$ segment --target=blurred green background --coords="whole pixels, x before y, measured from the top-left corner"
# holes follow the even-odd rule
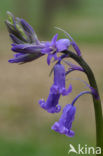
[[[80,98],[76,103],[77,109],[75,120],[73,123],[73,128],[72,128],[75,132],[75,138],[69,138],[65,136],[58,134],[50,129],[53,123],[59,119],[61,113],[59,114],[49,114],[40,108],[37,101],[41,98],[47,98],[49,91],[51,85],[54,77],[49,77],[49,73],[52,67],[48,67],[46,61],[46,56],[37,60],[33,62],[22,65],[12,64],[8,64],[8,59],[12,58],[13,54],[10,49],[11,42],[6,28],[4,22],[7,17],[6,12],[7,10],[11,11],[14,15],[23,18],[29,22],[34,28],[37,33],[40,40],[51,40],[52,36],[57,32],[59,33],[59,37],[64,37],[63,33],[61,33],[53,28],[56,26],[62,28],[71,34],[78,44],[81,50],[84,57],[93,70],[96,77],[97,83],[99,87],[101,98],[103,101],[103,79],[102,81],[103,73],[103,6],[103,0],[34,0],[0,0],[0,156],[68,156],[69,145],[70,143],[77,148],[78,144],[91,146],[95,146],[95,124],[94,111],[91,97],[86,95]],[[87,79],[83,73],[76,72],[72,73],[68,77],[67,86],[71,82],[73,85],[73,93],[67,97],[63,97],[59,100],[62,107],[66,104],[71,102],[73,99],[80,91],[85,90],[85,86],[78,81],[73,78],[82,78],[87,81]],[[76,154],[70,154],[74,156]]]

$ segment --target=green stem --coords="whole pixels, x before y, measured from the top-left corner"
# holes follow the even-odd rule
[[[103,148],[103,120],[102,111],[101,102],[99,94],[98,89],[94,75],[90,67],[89,66],[81,56],[79,56],[72,52],[68,50],[63,52],[63,53],[67,54],[67,57],[71,57],[73,59],[83,68],[85,73],[86,73],[88,79],[91,87],[92,87],[96,90],[99,97],[98,101],[97,98],[96,100],[94,96],[92,96],[93,98],[94,108],[95,114],[96,130],[96,145],[97,147],[101,147],[102,150]],[[103,156],[103,154],[100,155]]]

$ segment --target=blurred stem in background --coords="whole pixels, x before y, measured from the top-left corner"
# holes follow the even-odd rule
[[[42,11],[40,22],[40,34],[47,36],[47,35],[50,31],[50,27],[52,24],[52,20],[55,15],[56,10],[62,6],[62,7],[66,7],[74,9],[75,7],[73,6],[77,6],[77,5],[79,1],[80,0],[51,0],[53,1],[49,0],[44,0]]]
[[[79,5],[80,0],[44,0],[39,4],[39,0],[38,1],[38,2],[30,0],[17,0],[13,1],[13,4],[15,9],[15,13],[17,17],[21,17],[27,20],[33,19],[32,20],[32,25],[36,26],[35,25],[36,22],[36,24],[39,28],[40,34],[43,36],[48,36],[48,35],[50,32],[50,28],[53,27],[52,24],[53,18],[54,18],[56,13],[59,8],[73,9],[77,9]],[[39,15],[38,14],[40,15],[38,19],[35,22],[35,17]],[[31,15],[30,11],[31,12],[32,12],[33,17],[30,17]],[[39,8],[40,6],[40,4],[41,4],[41,8]],[[37,13],[38,11],[39,10],[39,13]]]

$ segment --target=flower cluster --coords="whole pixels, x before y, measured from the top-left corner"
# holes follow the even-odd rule
[[[17,53],[18,54],[14,54],[14,58],[9,60],[10,63],[24,63],[32,61],[46,54],[47,54],[47,61],[48,65],[50,65],[51,59],[54,58],[54,60],[58,60],[57,53],[67,50],[70,46],[71,45],[73,46],[79,56],[81,54],[79,49],[77,45],[74,41],[70,36],[68,33],[70,39],[61,39],[57,40],[58,34],[54,35],[54,36],[51,41],[39,41],[39,40],[34,30],[33,29],[24,19],[16,18],[12,13],[8,12],[8,20],[5,21],[7,27],[9,32],[9,34],[13,42],[11,50]],[[72,41],[69,40],[71,39]]]
[[[65,61],[64,58],[66,58],[66,54],[65,51],[67,51],[70,46],[74,46],[73,47],[76,52],[77,57],[81,57],[81,53],[79,48],[73,39],[68,33],[63,30],[59,28],[58,29],[64,32],[69,38],[66,38],[57,40],[58,34],[54,35],[54,36],[51,41],[39,41],[37,36],[34,30],[33,29],[24,19],[16,18],[9,12],[8,11],[8,15],[9,19],[6,22],[7,27],[11,38],[13,42],[12,47],[11,49],[16,53],[13,58],[8,61],[11,63],[24,63],[32,61],[44,55],[47,55],[47,64],[50,65],[52,57],[53,59],[54,57],[54,63],[56,60],[56,62],[53,69],[54,75],[54,81],[50,89],[49,95],[46,101],[44,99],[40,99],[39,102],[40,107],[50,113],[58,113],[61,111],[61,107],[59,104],[60,97],[69,95],[72,91],[72,86],[71,83],[67,89],[66,88],[66,76],[71,72],[76,70],[84,72],[84,70],[81,66],[73,64],[70,62]],[[57,123],[56,121],[52,127],[53,130],[61,134],[65,134],[65,135],[70,137],[74,136],[74,132],[71,130],[72,126],[72,122],[74,121],[76,111],[76,107],[74,105],[78,98],[84,94],[91,94],[97,99],[98,99],[98,95],[95,89],[92,87],[86,84],[90,90],[91,91],[86,91],[82,92],[75,97],[71,104],[67,104],[64,108],[61,117]],[[68,67],[69,68],[66,72],[65,67],[62,63],[64,62]],[[60,56],[57,56],[59,52]]]
[[[47,60],[48,65],[50,65],[50,62],[51,60],[53,56],[55,60],[59,59],[57,57],[57,53],[62,51],[67,50],[70,45],[70,40],[68,39],[61,39],[57,40],[58,34],[57,34],[53,37],[51,41],[39,41],[35,32],[31,26],[23,19],[13,17],[15,16],[9,12],[8,11],[8,15],[9,19],[5,22],[7,26],[10,36],[13,42],[11,50],[12,50],[18,54],[14,55],[14,58],[9,60],[10,63],[24,63],[29,62],[38,58],[46,54],[48,55]]]
[[[48,112],[51,113],[56,113],[60,112],[61,108],[62,107],[58,104],[60,96],[62,95],[65,96],[72,92],[72,85],[70,84],[68,89],[65,88],[65,82],[66,74],[64,66],[62,65],[60,61],[59,62],[55,64],[54,69],[54,82],[50,89],[50,92],[46,102],[42,98],[39,102],[40,106]],[[73,119],[74,121],[74,118],[76,110],[75,106],[74,106],[71,104],[67,104],[63,110],[63,113],[59,121],[60,122],[55,122],[55,123],[52,127],[52,129],[61,134],[64,134],[71,137],[74,136],[74,132],[71,130]]]

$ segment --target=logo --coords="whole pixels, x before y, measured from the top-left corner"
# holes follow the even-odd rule
[[[102,151],[100,147],[91,147],[93,146],[90,147],[86,145],[82,146],[79,144],[78,144],[76,149],[72,144],[69,144],[69,149],[68,154],[72,153],[79,154],[91,154],[89,155],[93,154],[97,154],[95,155],[99,154],[97,155],[101,154]]]

